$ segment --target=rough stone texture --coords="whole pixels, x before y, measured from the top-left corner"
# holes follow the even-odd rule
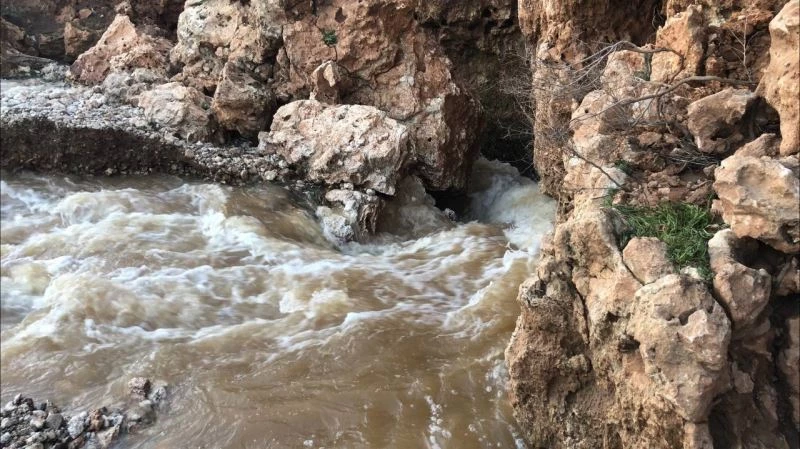
[[[331,185],[348,182],[360,187],[374,189],[379,192],[391,195],[395,190],[395,184],[400,177],[409,158],[409,132],[407,128],[376,108],[359,105],[330,106],[313,100],[300,100],[281,107],[275,115],[270,132],[260,134],[261,146],[265,151],[274,151],[303,172],[308,180]]]
[[[652,57],[652,69],[651,80],[670,83],[674,80],[697,74],[704,56],[704,44],[707,30],[705,24],[705,18],[702,12],[702,6],[692,5],[685,10],[674,15],[667,20],[664,26],[657,31],[655,46],[661,48],[668,48],[673,50],[677,53],[667,52],[656,53]]]
[[[140,108],[112,103],[102,94],[86,87],[67,87],[62,84],[38,82],[23,82],[3,81],[1,88],[0,122],[2,151],[0,155],[0,167],[7,168],[87,174],[146,174],[156,172],[203,178],[223,183],[240,184],[256,180],[276,181],[292,179],[292,175],[276,155],[266,155],[249,146],[220,147],[205,143],[191,143],[176,137],[178,130],[169,128],[153,129]]]
[[[791,416],[795,426],[800,428],[800,316],[794,316],[786,320],[785,327],[786,334],[785,339],[786,343],[779,354],[778,362],[778,366],[786,384],[792,408]]]
[[[744,145],[736,151],[735,156],[747,156],[759,158],[765,156],[773,157],[778,156],[781,139],[774,134],[766,133],[768,134],[763,134],[756,139]]]
[[[624,262],[638,280],[644,284],[649,284],[669,274],[674,274],[675,270],[673,264],[669,261],[666,244],[658,239],[649,237],[638,237],[630,240],[623,250],[623,256]]]
[[[735,330],[746,328],[755,323],[768,303],[771,295],[772,277],[763,269],[754,269],[747,266],[737,260],[737,252],[744,252],[746,244],[739,241],[733,231],[728,229],[717,232],[708,244],[711,268],[714,275],[713,286],[716,297],[727,311]]]
[[[213,121],[210,113],[211,99],[195,89],[176,82],[164,84],[143,93],[139,97],[139,105],[143,110],[145,118],[150,122],[160,126],[178,130],[178,136],[190,141],[199,141],[206,140],[213,132]]]
[[[131,0],[124,2],[117,0],[5,0],[0,7],[2,17],[22,28],[33,44],[26,54],[52,59],[62,62],[70,62],[95,44],[115,17],[115,11],[121,2],[128,6],[122,9],[136,24],[159,29],[163,35],[172,36],[179,15],[183,7],[184,0]]]
[[[788,155],[800,152],[800,93],[800,56],[797,51],[800,46],[800,0],[791,0],[786,4],[778,15],[770,22],[769,31],[772,43],[769,50],[770,62],[765,71],[757,91],[761,95],[778,111],[781,120],[780,125],[782,139],[780,150],[781,155]]]
[[[316,213],[327,239],[331,241],[340,244],[355,240],[363,240],[369,235],[375,232],[377,220],[383,204],[382,200],[370,189],[365,192],[343,189],[332,189],[325,194],[326,205],[317,206]]]
[[[796,253],[800,251],[800,181],[796,174],[776,160],[764,157],[760,158],[734,156],[725,159],[715,173],[714,189],[719,197],[716,206],[721,212],[724,220],[738,237],[750,237],[758,239],[781,251],[789,253]]]
[[[71,71],[77,81],[89,84],[100,84],[111,71],[133,70],[137,68],[144,68],[166,75],[168,56],[171,44],[168,40],[148,35],[138,30],[127,15],[118,15],[102,36],[96,45],[78,57],[71,67]]]
[[[713,398],[727,387],[728,380],[725,376],[728,366],[727,351],[730,338],[730,323],[723,310],[715,301],[702,282],[679,275],[669,275],[643,287],[636,294],[634,311],[628,326],[631,336],[640,343],[639,352],[643,360],[645,373],[651,376],[659,394],[675,406],[678,414],[690,422],[703,422],[710,410]]]
[[[311,84],[312,88],[310,96],[310,99],[326,103],[335,104],[340,102],[340,97],[339,93],[347,88],[341,85],[345,82],[344,75],[341,68],[334,61],[326,61],[314,70],[311,76]]]
[[[737,89],[729,88],[696,101],[689,105],[687,125],[694,137],[696,145],[701,152],[716,154],[724,154],[732,151],[736,145],[744,140],[742,133],[743,127],[741,121],[748,109],[756,97],[753,93],[746,89]]]
[[[26,41],[26,36],[24,30],[0,17],[0,63],[0,76],[5,77],[16,77],[30,75],[30,71],[40,69],[53,61],[47,59],[30,55],[35,52]]]
[[[286,59],[291,62],[288,73],[288,82],[283,88],[289,96],[301,96],[310,89],[308,82],[316,68],[326,61],[334,60],[352,80],[339,95],[343,103],[370,105],[387,112],[390,117],[407,125],[417,158],[417,174],[432,190],[463,189],[478,149],[480,105],[453,79],[451,64],[433,34],[422,28],[414,18],[414,4],[391,0],[368,3],[337,0],[317,7],[317,16],[309,15],[284,27],[283,32]],[[322,42],[323,34],[320,30],[335,34],[336,44],[326,45]]]
[[[264,129],[277,108],[276,100],[273,93],[260,82],[253,78],[248,72],[232,62],[227,62],[223,68],[221,82],[217,85],[212,104],[212,109],[219,125],[227,129],[235,130],[246,137],[256,137],[259,131]]]

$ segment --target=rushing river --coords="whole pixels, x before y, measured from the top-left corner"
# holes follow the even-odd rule
[[[476,166],[475,183],[460,224],[409,240],[382,234],[374,242],[337,247],[326,241],[307,199],[275,186],[235,188],[168,177],[89,178],[2,173],[2,400],[21,392],[39,399],[51,399],[69,413],[108,404],[125,396],[127,380],[138,375],[169,383],[170,401],[154,425],[122,442],[122,447],[141,448],[521,448],[504,387],[503,352],[517,317],[516,290],[533,268],[540,238],[553,226],[554,202],[539,194],[536,185],[500,164],[482,161]]]

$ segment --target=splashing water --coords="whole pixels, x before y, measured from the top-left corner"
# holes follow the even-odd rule
[[[274,186],[234,188],[158,176],[105,179],[3,174],[0,188],[2,203],[2,297],[2,393],[5,400],[18,392],[53,400],[69,409],[106,404],[124,395],[126,380],[139,375],[166,381],[172,386],[170,407],[153,426],[123,442],[126,448],[452,448],[521,447],[506,400],[502,354],[518,313],[515,290],[532,269],[540,237],[552,227],[554,203],[537,192],[536,185],[502,164],[479,161],[466,219],[473,220],[411,240],[383,236],[372,242],[336,248],[326,241],[310,207],[294,194]]]

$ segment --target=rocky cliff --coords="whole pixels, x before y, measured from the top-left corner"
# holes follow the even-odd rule
[[[591,7],[579,2],[520,2],[520,22],[532,51],[535,159],[545,187],[561,200],[559,223],[542,253],[537,273],[519,288],[521,315],[506,354],[511,379],[510,394],[518,420],[533,447],[564,448],[726,448],[798,448],[798,384],[797,367],[800,278],[800,183],[798,179],[798,35],[800,31],[800,1],[784,2],[627,2]]]
[[[57,169],[86,173],[146,173],[153,170],[202,176],[229,183],[258,180],[309,183],[321,188],[324,202],[316,212],[334,240],[358,239],[375,229],[382,206],[412,189],[448,194],[465,190],[473,161],[480,153],[534,167],[545,190],[560,201],[559,220],[536,273],[519,288],[521,314],[507,353],[511,402],[531,447],[573,448],[686,447],[797,448],[800,417],[798,374],[800,269],[799,94],[800,9],[798,0],[651,0],[594,2],[510,0],[428,1],[417,0],[233,1],[10,0],[2,3],[2,76],[58,75],[51,62],[69,63],[68,87],[17,86],[2,98],[3,167]],[[31,132],[32,128],[48,131],[46,140]]]

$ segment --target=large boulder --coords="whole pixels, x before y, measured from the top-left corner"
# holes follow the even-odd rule
[[[800,54],[798,50],[800,46],[800,0],[790,0],[770,23],[769,27],[771,42],[769,53],[770,61],[764,73],[757,90],[778,112],[780,116],[780,126],[782,138],[780,149],[781,155],[790,155],[800,151],[800,86]]]
[[[728,153],[744,140],[741,122],[750,105],[755,101],[756,95],[746,89],[736,89],[730,88],[702,98],[688,105],[688,117],[687,124],[690,131],[693,135],[698,149],[703,153],[722,154]]]
[[[738,237],[750,237],[763,241],[778,250],[789,253],[800,253],[800,181],[797,174],[777,160],[766,157],[733,156],[724,160],[715,172],[714,189],[719,197],[714,206],[721,212],[724,220]]]
[[[221,81],[217,86],[213,99],[212,108],[217,121],[223,128],[234,130],[245,136],[255,137],[259,131],[264,129],[277,108],[275,96],[272,91],[266,88],[264,84],[256,79],[245,69],[232,62],[228,62],[223,69]]]
[[[705,53],[705,44],[707,30],[702,6],[692,5],[685,10],[670,17],[658,31],[656,35],[656,47],[670,49],[675,52],[668,51],[656,53],[652,56],[652,67],[651,80],[661,82],[670,82],[676,79],[695,75],[700,67]]]
[[[92,84],[102,83],[108,74],[113,71],[132,71],[137,68],[145,68],[166,75],[169,51],[172,45],[167,39],[151,36],[137,29],[127,15],[118,15],[114,20],[94,47],[79,56],[77,60],[71,65],[71,72],[75,79],[83,83]]]
[[[179,136],[190,141],[208,140],[213,130],[213,123],[210,111],[211,99],[196,89],[184,86],[176,81],[158,86],[139,95],[139,106],[143,108],[146,119],[161,126],[176,130]]]
[[[408,128],[374,107],[359,105],[329,105],[313,100],[300,100],[281,107],[274,116],[270,132],[264,132],[259,135],[261,150],[267,152],[275,152],[292,165],[310,181],[330,185],[345,183],[391,195],[395,193],[395,185],[400,178],[410,157],[409,139],[410,135]]]
[[[316,16],[310,14],[284,27],[285,59],[289,82],[280,87],[284,96],[298,97],[307,95],[314,72],[322,63],[333,60],[352,82],[339,84],[338,96],[343,103],[370,105],[387,112],[390,117],[407,125],[418,160],[417,173],[430,190],[464,189],[474,159],[477,155],[480,106],[453,78],[451,64],[434,35],[420,26],[414,17],[415,10],[412,3],[389,0],[374,2],[357,2],[338,0],[317,7]]]

